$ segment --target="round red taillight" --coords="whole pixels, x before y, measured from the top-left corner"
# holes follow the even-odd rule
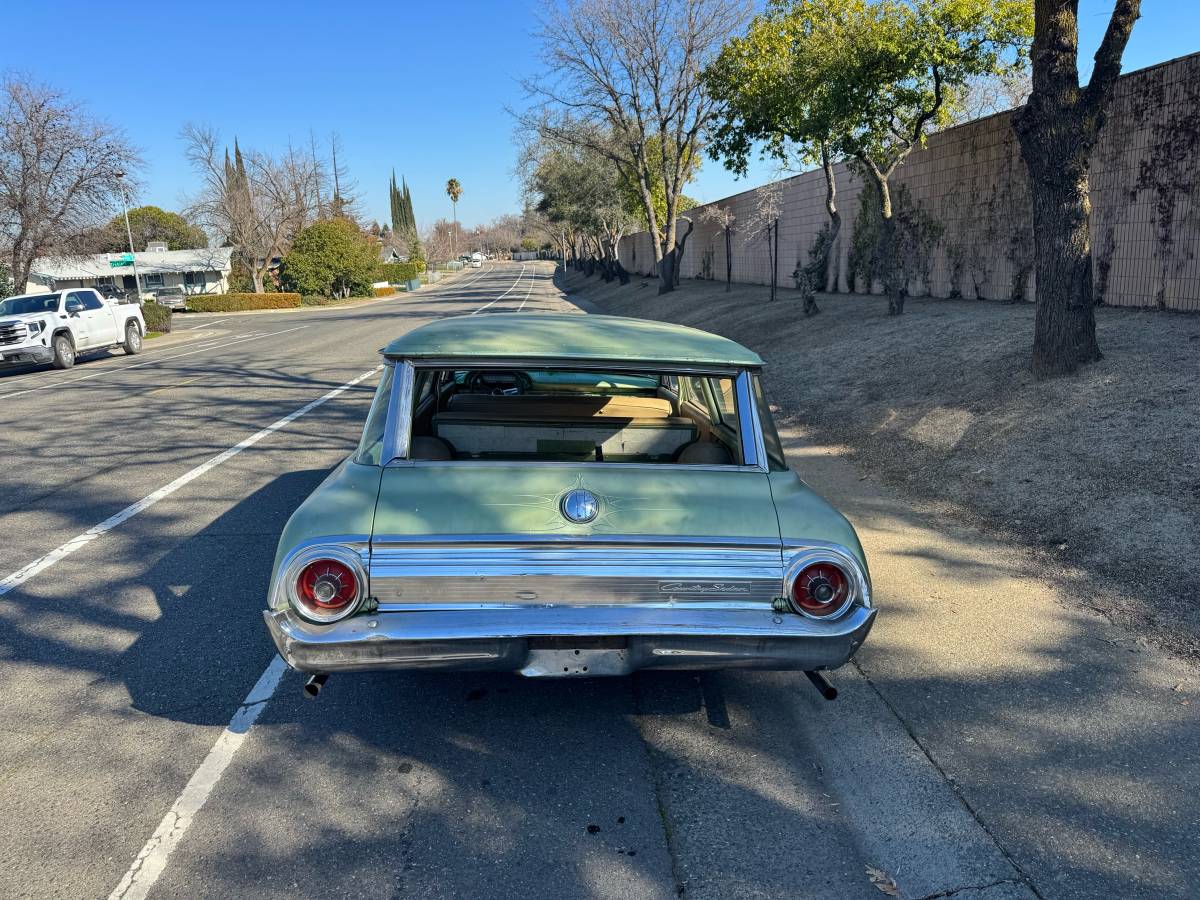
[[[360,597],[360,585],[355,572],[343,562],[328,558],[316,560],[304,566],[297,577],[295,593],[302,610],[308,617],[327,621],[339,618],[348,613],[347,607]]]
[[[850,594],[850,582],[844,571],[837,566],[830,563],[820,562],[807,566],[799,572],[792,584],[792,601],[797,610],[806,614],[819,617],[831,615],[843,609]]]

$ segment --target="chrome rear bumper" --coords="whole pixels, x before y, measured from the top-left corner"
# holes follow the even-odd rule
[[[688,669],[751,668],[778,670],[828,670],[845,664],[862,643],[873,623],[877,610],[856,607],[834,622],[820,622],[789,613],[777,614],[768,609],[725,609],[543,606],[535,607],[397,611],[354,616],[336,624],[321,626],[307,623],[290,610],[264,611],[264,617],[280,654],[291,667],[307,673],[407,669],[478,670],[513,671],[531,677],[621,675],[648,668]]]

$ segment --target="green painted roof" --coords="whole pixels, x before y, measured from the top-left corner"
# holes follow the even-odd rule
[[[444,318],[415,329],[392,341],[383,351],[388,357],[422,360],[442,358],[459,359],[467,358],[540,361],[545,360],[718,366],[759,367],[764,363],[756,353],[726,338],[684,326],[642,319],[596,315],[517,313],[502,313]]]

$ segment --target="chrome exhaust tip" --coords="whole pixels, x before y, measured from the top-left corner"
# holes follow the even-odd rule
[[[321,690],[328,678],[328,673],[318,673],[311,676],[304,684],[302,689],[304,696],[308,699],[315,700],[318,696]]]

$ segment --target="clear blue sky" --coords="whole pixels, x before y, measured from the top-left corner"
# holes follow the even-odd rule
[[[388,215],[387,184],[392,167],[408,178],[418,218],[425,224],[450,212],[443,184],[452,175],[464,183],[459,218],[470,225],[519,208],[520,190],[514,175],[513,123],[503,107],[523,103],[518,79],[537,70],[535,2],[377,3],[274,3],[209,1],[106,4],[20,0],[6,5],[5,32],[21,39],[7,40],[3,68],[25,72],[66,91],[97,114],[123,127],[147,159],[140,200],[175,210],[195,187],[177,133],[189,121],[214,125],[231,143],[235,133],[243,145],[277,151],[289,138],[305,144],[311,128],[319,137],[337,130],[368,216],[383,221]],[[1200,3],[1195,0],[1146,0],[1126,56],[1125,72],[1200,50]],[[772,166],[760,163],[741,181],[708,160],[688,194],[707,202],[773,179]],[[1082,63],[1089,65],[1114,0],[1081,0]]]

